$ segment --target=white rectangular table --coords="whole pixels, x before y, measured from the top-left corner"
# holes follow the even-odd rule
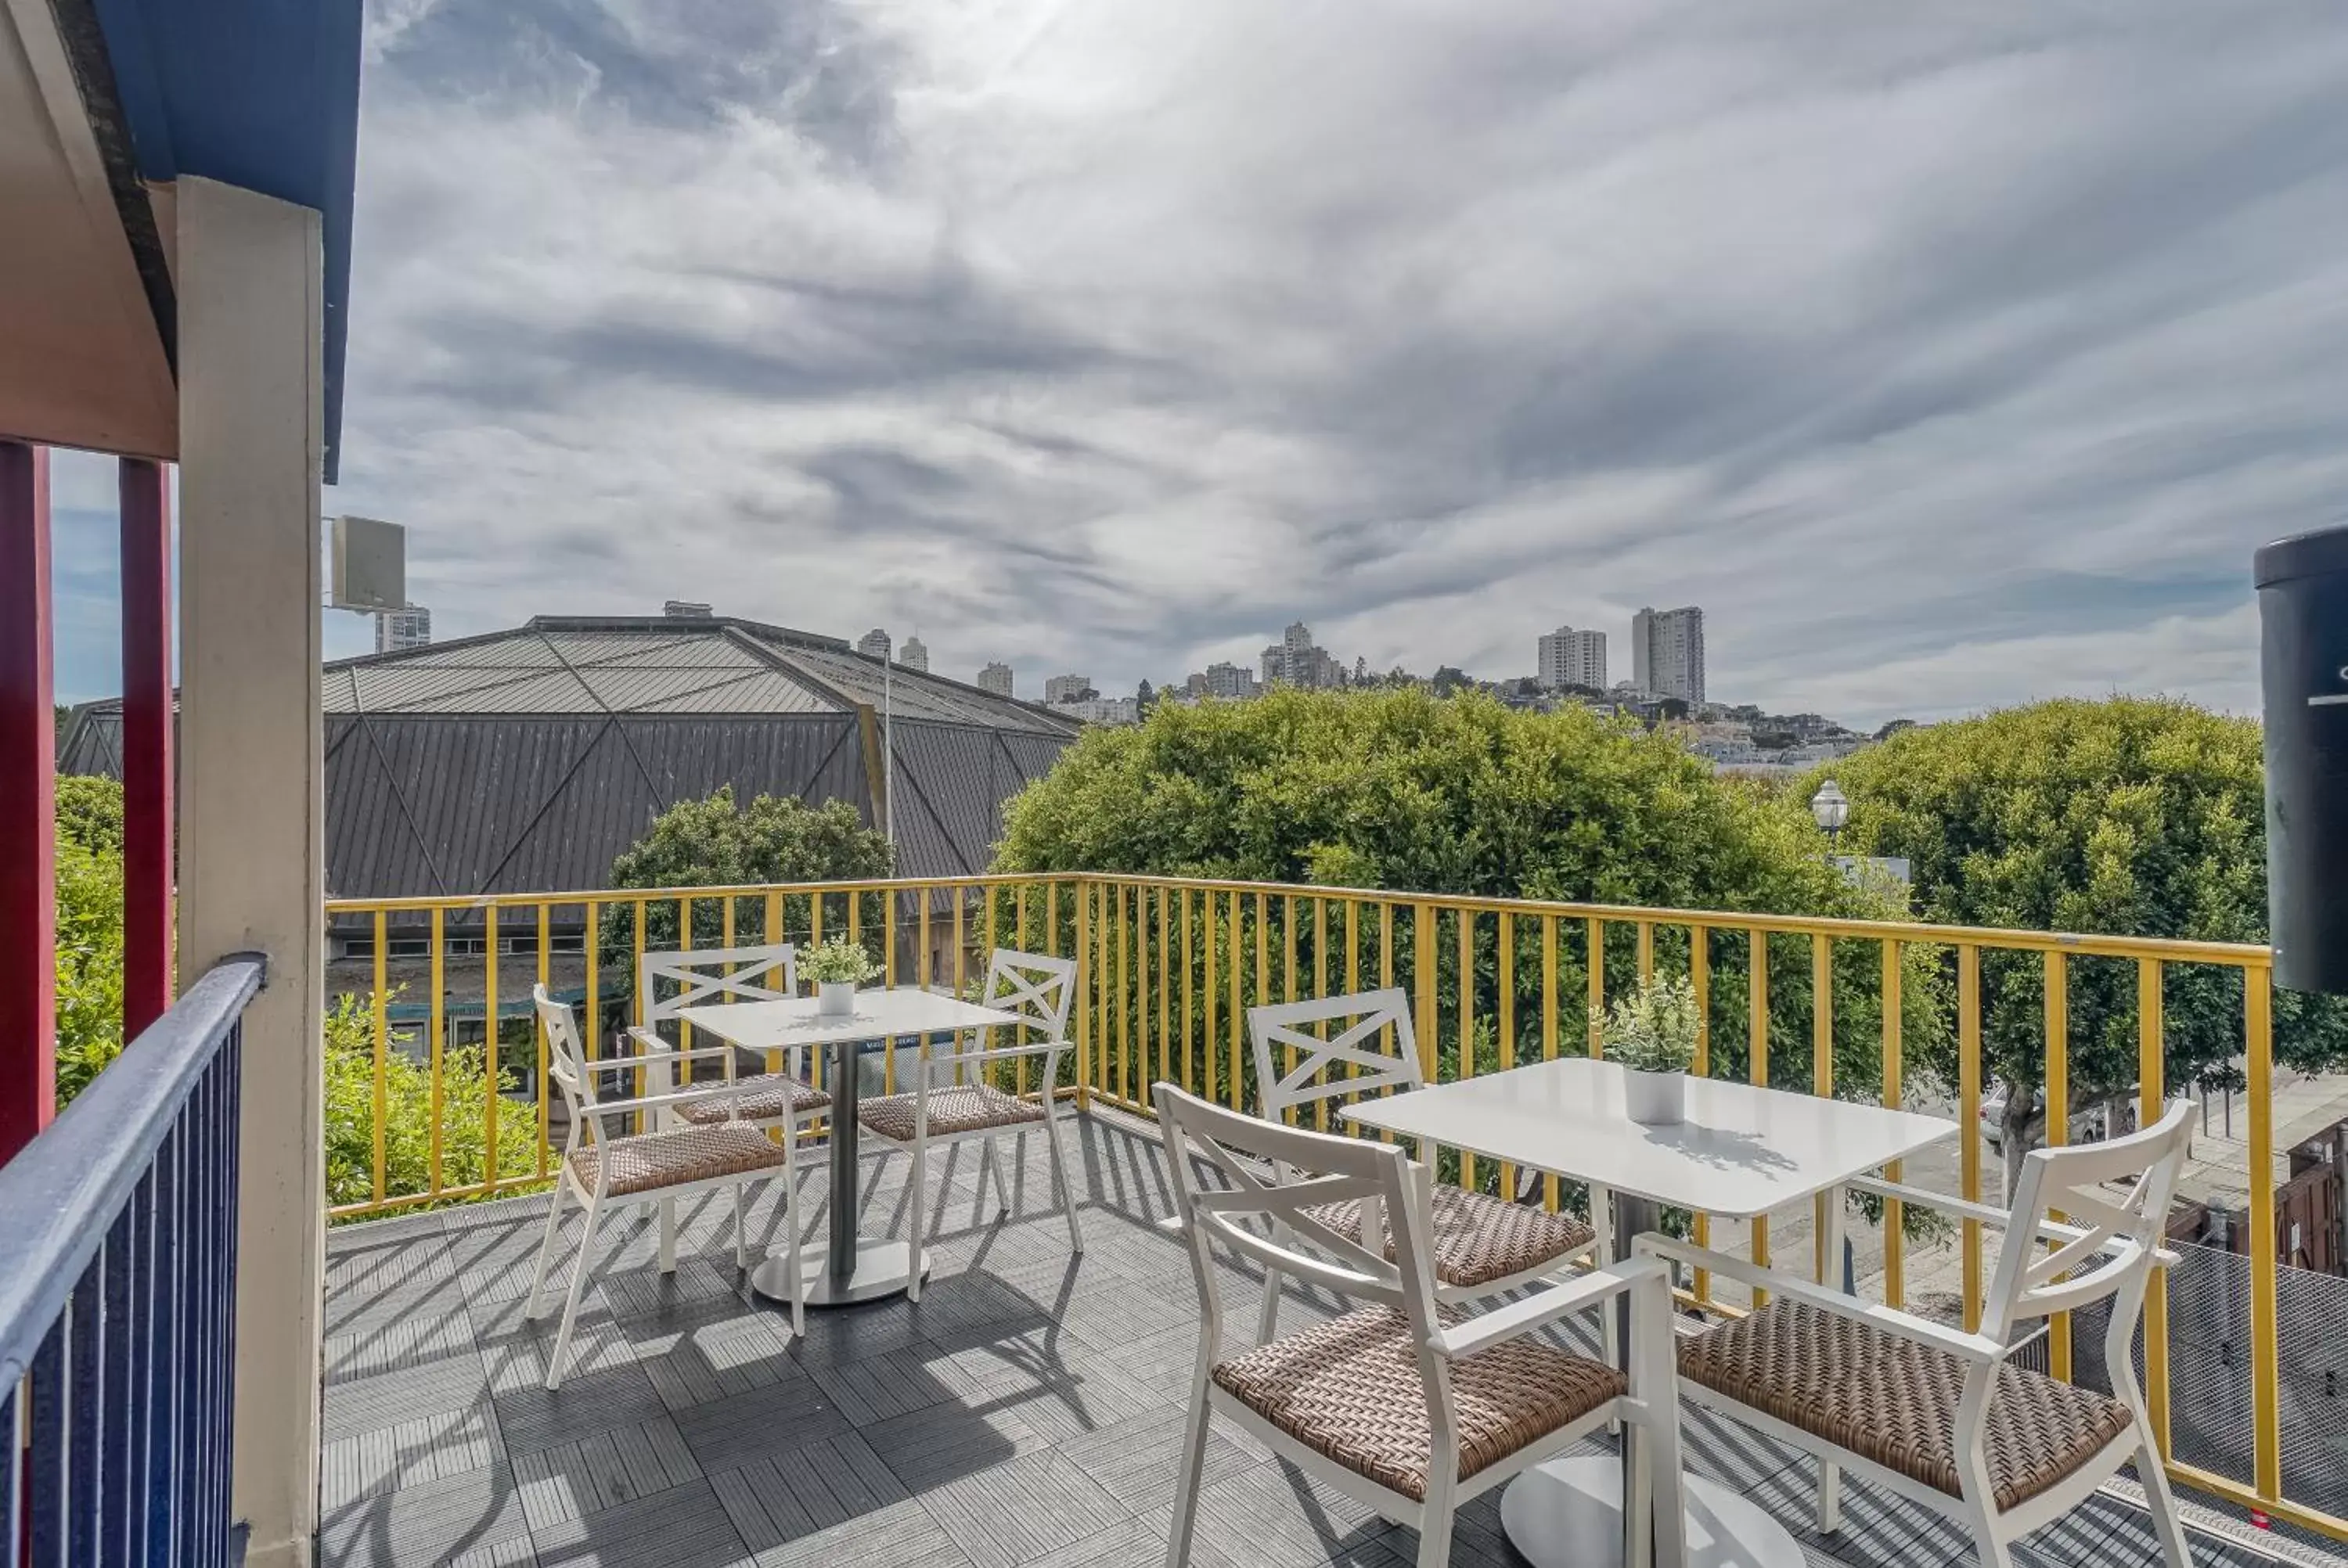
[[[823,1258],[810,1268],[804,1298],[809,1306],[845,1305],[880,1298],[905,1290],[922,1266],[907,1243],[860,1235],[858,1048],[864,1042],[917,1036],[924,1042],[919,1057],[926,1068],[929,1034],[1019,1023],[1019,1015],[916,988],[857,990],[852,1014],[822,1016],[816,998],[706,1005],[679,1009],[678,1019],[742,1049],[763,1053],[805,1047],[829,1048],[831,1055],[829,1163],[830,1182],[828,1248]],[[792,1295],[783,1259],[768,1259],[751,1273],[752,1287],[770,1298],[788,1301]]]
[[[1735,1218],[1757,1218],[1841,1188],[1845,1183],[1954,1134],[1957,1125],[1941,1118],[1721,1080],[1690,1078],[1685,1086],[1685,1121],[1669,1127],[1635,1124],[1625,1114],[1622,1068],[1590,1058],[1570,1057],[1358,1102],[1344,1114],[1359,1125],[1447,1145],[1608,1189],[1614,1194],[1613,1249],[1617,1262],[1629,1255],[1635,1236],[1659,1227],[1661,1205]],[[1511,1482],[1503,1499],[1503,1519],[1511,1541],[1538,1568],[1601,1563],[1619,1559],[1622,1475],[1616,1460],[1565,1459],[1540,1467]],[[1703,1568],[1798,1568],[1804,1559],[1789,1532],[1744,1500],[1691,1476],[1688,1482],[1690,1563]]]

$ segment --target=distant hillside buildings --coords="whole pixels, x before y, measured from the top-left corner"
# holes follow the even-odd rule
[[[1344,664],[1313,641],[1309,627],[1301,620],[1287,626],[1282,641],[1266,647],[1262,655],[1262,681],[1264,685],[1284,683],[1303,689],[1326,689],[1347,684],[1347,672]]]
[[[1078,674],[1064,674],[1045,678],[1044,700],[1047,706],[1057,706],[1097,698],[1099,694],[1088,676]]]
[[[1228,661],[1220,661],[1210,665],[1204,672],[1191,677],[1198,693],[1232,699],[1247,699],[1260,695],[1261,684],[1254,671]]]
[[[898,653],[898,662],[901,668],[926,673],[929,668],[928,650],[916,635],[908,638]]]
[[[1141,717],[1138,697],[1104,698],[1097,694],[1051,705],[1054,712],[1091,723],[1114,725],[1139,723]]]
[[[980,690],[991,695],[1006,699],[1014,698],[1014,672],[1011,667],[1000,661],[993,661],[985,665],[978,673],[975,683]]]

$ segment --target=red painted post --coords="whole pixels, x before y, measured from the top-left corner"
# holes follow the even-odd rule
[[[124,893],[125,913],[124,1040],[132,1040],[168,1009],[173,990],[174,796],[170,539],[167,475],[161,465],[147,459],[122,458],[119,465],[123,693],[121,747],[124,796]]]
[[[55,1101],[54,706],[47,453],[26,443],[0,439],[0,1163],[8,1160],[52,1120]]]

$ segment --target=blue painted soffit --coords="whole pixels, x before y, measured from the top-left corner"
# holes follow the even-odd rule
[[[211,179],[316,210],[323,215],[325,478],[337,476],[345,343],[362,33],[361,0],[90,0],[104,38],[139,178],[166,183],[184,175]]]

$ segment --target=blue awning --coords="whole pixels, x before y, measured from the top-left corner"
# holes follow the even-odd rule
[[[361,0],[88,0],[102,32],[139,176],[145,180],[166,183],[186,175],[213,179],[316,210],[324,218],[324,415],[325,478],[336,479],[345,352],[362,34]]]

